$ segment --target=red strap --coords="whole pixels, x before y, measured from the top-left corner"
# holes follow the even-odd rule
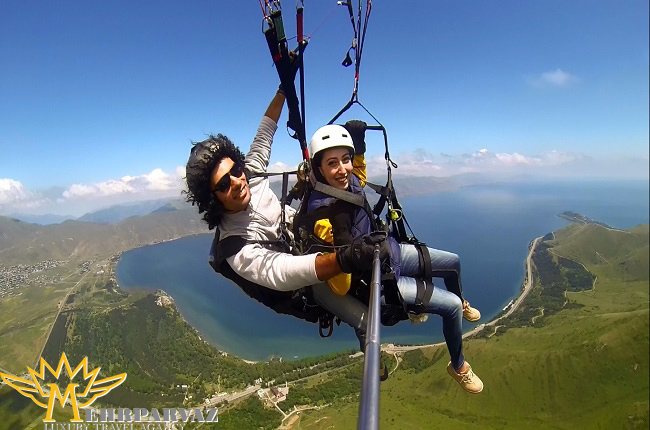
[[[297,20],[297,35],[298,45],[301,46],[303,39],[303,9],[298,7],[296,16]]]

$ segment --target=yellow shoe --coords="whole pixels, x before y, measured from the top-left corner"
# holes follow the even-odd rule
[[[470,393],[475,394],[480,393],[483,389],[483,384],[481,380],[478,376],[474,374],[468,362],[468,370],[464,373],[459,373],[455,370],[450,361],[447,368],[448,373],[459,383],[464,390]]]
[[[471,322],[474,322],[479,320],[481,316],[479,310],[470,306],[469,302],[465,301],[463,301],[463,318]]]

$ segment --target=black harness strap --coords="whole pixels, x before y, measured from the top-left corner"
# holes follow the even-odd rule
[[[289,234],[288,224],[286,220],[286,205],[290,204],[294,197],[288,194],[288,183],[289,175],[299,173],[295,169],[294,171],[274,172],[267,172],[252,174],[248,178],[250,179],[258,177],[269,177],[282,175],[282,195],[280,200],[281,208],[281,232],[282,238],[279,242],[283,242],[283,249],[290,254],[295,247],[295,242],[291,234]],[[257,240],[256,243],[266,244]]]
[[[390,191],[388,187],[376,184],[366,181],[366,186],[367,186],[375,191],[375,192],[381,196],[386,197],[390,196]]]
[[[212,244],[212,249],[214,250],[214,254],[210,256],[210,264],[219,267],[224,263],[226,259],[236,254],[247,244],[258,244],[266,248],[280,252],[287,252],[288,244],[283,241],[263,241],[259,240],[255,241],[248,240],[240,236],[231,236],[221,239],[219,237],[220,233],[217,227]]]
[[[366,185],[373,189],[376,193],[380,195],[380,197],[373,209],[373,212],[376,217],[380,216],[391,193],[389,188],[384,186],[377,185],[366,181]]]
[[[433,292],[434,285],[432,279],[433,275],[431,263],[431,259],[430,254],[426,245],[424,244],[417,244],[419,254],[421,255],[424,263],[423,267],[424,271],[423,275],[423,279],[426,284],[425,292],[422,298],[422,305],[425,306],[429,303]]]
[[[362,195],[355,194],[348,191],[344,191],[323,183],[318,181],[316,181],[313,186],[314,190],[318,191],[324,194],[334,197],[339,200],[342,200],[365,209],[366,201]]]
[[[389,209],[396,211],[400,214],[398,220],[393,220],[391,219],[395,226],[398,235],[401,240],[408,240],[409,237],[406,232],[405,222],[408,226],[408,222],[403,214],[402,207],[397,198],[395,193],[393,188],[393,190],[390,202]],[[389,186],[392,188],[393,186],[391,181]],[[413,233],[411,229],[409,225],[409,230]],[[390,212],[386,216],[390,216]]]
[[[434,285],[432,281],[432,271],[430,254],[429,254],[428,249],[425,244],[419,243],[415,245],[417,247],[419,262],[419,267],[423,270],[423,274],[422,278],[416,278],[417,291],[414,308],[417,312],[425,312],[429,302],[433,293]]]
[[[334,316],[330,314],[330,315],[319,318],[319,333],[320,337],[326,338],[331,336],[333,332],[334,322]],[[326,333],[325,330],[329,330]]]
[[[289,253],[294,247],[294,242],[293,238],[289,233],[288,224],[286,220],[286,208],[288,184],[288,172],[283,172],[282,181],[282,195],[280,200],[281,206],[281,233],[283,237],[285,243],[290,241],[289,246]]]
[[[341,190],[318,181],[313,184],[313,189],[322,193],[362,208],[369,216],[371,223],[372,231],[377,231],[378,227],[374,217],[372,215],[373,213],[366,198],[362,195],[353,193],[348,191]]]
[[[212,250],[209,262],[215,271],[233,282],[245,293],[250,297],[279,313],[293,316],[316,324],[322,319],[330,318],[329,313],[317,305],[312,296],[310,289],[301,289],[293,291],[280,291],[267,288],[245,279],[235,272],[228,263],[226,259],[240,251],[242,247],[249,243],[256,243],[274,251],[287,252],[286,250],[278,248],[284,243],[279,241],[249,241],[239,236],[230,236],[220,240],[219,237],[220,233],[217,228],[212,244]]]

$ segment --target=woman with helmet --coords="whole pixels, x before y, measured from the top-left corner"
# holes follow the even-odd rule
[[[417,278],[423,276],[424,272],[416,246],[405,243],[399,244],[393,237],[387,238],[390,257],[383,264],[388,264],[394,273],[401,299],[412,311],[439,314],[443,319],[443,332],[451,360],[447,367],[449,373],[466,391],[477,394],[484,386],[464,358],[462,347],[462,317],[474,322],[480,318],[480,313],[463,299],[460,278],[460,261],[457,255],[449,252],[428,248],[434,277],[443,277],[447,289],[435,288],[428,301],[419,308],[415,307],[417,292]],[[338,190],[350,192],[366,199],[363,188],[366,182],[365,143],[365,122],[347,121],[345,127],[334,124],[327,125],[317,130],[310,141],[311,162],[314,179]],[[372,220],[364,208],[314,189],[310,195],[307,204],[308,230],[319,242],[337,246],[348,244],[357,238],[372,231]],[[348,294],[353,283],[358,284],[367,276],[367,272],[356,271],[351,274],[343,273],[318,286],[318,299],[323,307],[332,307],[339,301],[338,308],[352,310],[338,314],[344,321],[354,327],[358,336],[363,336],[365,322],[356,316],[367,313],[367,305],[352,294]]]

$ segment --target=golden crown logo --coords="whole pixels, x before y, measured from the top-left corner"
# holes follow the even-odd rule
[[[89,406],[98,398],[107,394],[122,383],[126,377],[126,373],[121,374],[99,380],[96,380],[100,367],[88,372],[88,358],[84,357],[78,366],[73,370],[68,361],[66,355],[62,353],[61,358],[55,371],[41,356],[39,373],[28,367],[32,380],[24,379],[0,372],[3,381],[23,395],[30,398],[39,406],[47,409],[46,416],[43,422],[56,422],[52,417],[55,401],[59,401],[61,407],[65,407],[65,403],[69,400],[75,417],[69,422],[82,422],[79,416],[79,408],[85,408]],[[67,371],[70,381],[62,395],[57,384],[53,383],[42,384],[49,389],[45,391],[39,382],[39,380],[44,382],[46,368],[58,380],[64,367]],[[87,388],[81,393],[76,393],[76,389],[80,384],[72,382],[74,377],[81,371],[83,380],[88,380]],[[89,399],[79,405],[78,398]],[[47,399],[47,404],[40,401],[37,397]]]

